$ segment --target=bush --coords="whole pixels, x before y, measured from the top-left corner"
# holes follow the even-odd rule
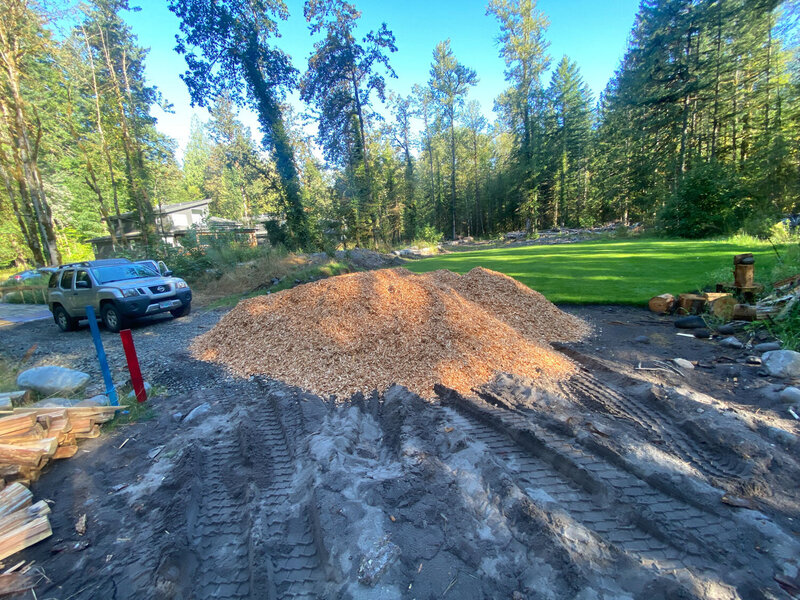
[[[745,194],[737,176],[731,169],[716,162],[712,162],[695,168],[686,174],[676,190],[658,216],[657,225],[660,230],[667,235],[688,238],[700,238],[725,234],[733,230],[739,208]]]
[[[444,234],[440,232],[434,227],[429,225],[418,230],[417,237],[418,240],[434,245],[438,244],[442,241]]]

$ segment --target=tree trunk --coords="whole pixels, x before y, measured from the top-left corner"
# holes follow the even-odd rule
[[[456,240],[456,175],[455,171],[456,163],[455,133],[454,122],[454,111],[452,107],[450,109],[450,122],[451,138],[450,142],[451,150],[451,171],[450,176],[451,182],[451,204],[452,226],[452,239]]]
[[[257,103],[260,123],[264,133],[264,146],[271,150],[285,193],[287,220],[294,243],[297,248],[307,247],[310,242],[306,216],[303,208],[300,182],[294,158],[294,151],[285,127],[280,109],[255,60],[245,58],[243,62],[247,82]],[[250,51],[250,56],[256,56],[258,51],[254,48]]]

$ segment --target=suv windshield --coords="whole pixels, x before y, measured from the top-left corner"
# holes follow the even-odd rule
[[[97,267],[93,269],[94,276],[98,283],[103,284],[118,281],[152,277],[158,277],[159,274],[146,266],[138,264],[128,264],[124,265],[119,265],[103,267]]]

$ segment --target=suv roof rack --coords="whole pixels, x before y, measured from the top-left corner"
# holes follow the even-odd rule
[[[90,261],[85,261],[63,264],[58,268],[79,267],[94,267],[109,266],[123,264],[129,264],[133,262],[126,258],[114,258],[112,259],[102,259]]]

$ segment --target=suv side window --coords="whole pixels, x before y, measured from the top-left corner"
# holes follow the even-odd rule
[[[71,269],[63,272],[61,277],[60,284],[60,288],[67,290],[71,290],[73,286],[73,282],[75,274],[75,270]]]
[[[59,277],[58,271],[51,274],[51,275],[48,282],[48,288],[55,288],[57,284]]]
[[[92,288],[92,283],[91,279],[87,270],[78,270],[76,278],[76,290],[78,282],[84,282],[88,283],[87,288]]]

